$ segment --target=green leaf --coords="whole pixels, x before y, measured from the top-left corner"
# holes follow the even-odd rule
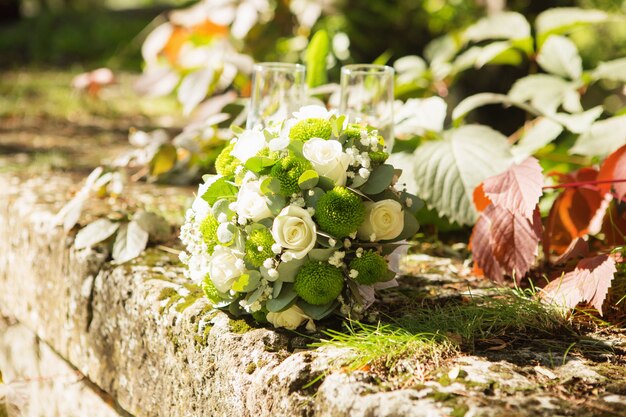
[[[284,284],[282,281],[275,281],[273,284],[272,293],[272,297],[274,298],[278,297],[281,291]]]
[[[172,230],[170,225],[165,218],[153,212],[145,211],[139,211],[133,215],[133,221],[137,222],[141,228],[149,233],[149,237],[155,242],[164,241],[170,237],[172,233]]]
[[[304,193],[304,197],[307,207],[309,207],[316,208],[317,202],[321,196],[323,196],[325,193],[321,188],[317,187],[314,188]]]
[[[455,72],[460,72],[470,68],[474,68],[478,69],[487,64],[512,65],[518,65],[522,62],[523,58],[522,54],[514,48],[512,42],[508,41],[502,41],[498,42],[493,42],[483,47],[475,46],[470,48],[458,56],[454,61],[452,65]]]
[[[617,149],[626,143],[626,115],[622,115],[602,120],[594,123],[588,131],[579,136],[573,147],[571,148],[570,153],[591,156],[604,156],[609,154]]]
[[[317,172],[313,170],[305,170],[300,176],[298,180],[298,184],[301,190],[308,190],[314,188],[318,184],[319,180],[319,176]]]
[[[295,156],[302,157],[303,155],[303,147],[304,143],[302,141],[298,140],[291,140],[287,148],[290,152],[292,152]]]
[[[230,182],[225,178],[219,178],[208,187],[206,191],[202,196],[202,197],[209,205],[213,205],[217,200],[224,199],[234,199],[238,192],[238,188],[234,184]]]
[[[360,191],[369,195],[373,195],[378,194],[384,191],[391,183],[393,179],[394,173],[394,167],[387,164],[383,164],[376,168],[370,175],[367,181],[364,185],[360,187]]]
[[[323,249],[317,248],[312,250],[308,253],[308,257],[312,260],[317,261],[326,261],[330,258],[333,253],[337,251],[337,249],[335,248],[327,248]]]
[[[278,297],[270,299],[266,303],[266,308],[271,312],[279,312],[284,310],[291,306],[291,304],[296,300],[297,294],[293,288],[293,285],[288,284],[284,284],[282,289]]]
[[[333,301],[327,304],[321,305],[312,305],[307,303],[303,300],[299,300],[297,304],[303,311],[303,312],[314,320],[320,320],[326,317],[332,313],[339,305],[338,301]]]
[[[475,187],[486,178],[500,173],[507,169],[512,162],[512,154],[506,137],[493,129],[480,125],[467,125],[444,133],[444,140],[425,142],[414,151],[415,165],[416,194],[430,206],[436,208],[438,212],[461,224],[473,224],[478,216],[473,205],[472,197]]]
[[[327,59],[330,48],[329,36],[325,30],[318,30],[313,36],[307,48],[305,58],[307,67],[306,76],[307,84],[310,89],[327,83],[327,72],[326,68],[327,64]]]
[[[399,241],[413,238],[417,233],[419,229],[419,224],[415,215],[411,212],[404,210],[404,227],[402,233],[392,241]]]
[[[597,67],[591,74],[592,78],[596,80],[598,79],[602,79],[626,83],[626,57],[610,61],[600,63]]]
[[[556,75],[574,80],[580,79],[582,72],[582,60],[578,52],[576,45],[569,39],[562,36],[553,35],[548,37],[542,46],[537,57],[537,62],[542,68],[548,72]]]
[[[250,292],[256,290],[260,282],[261,274],[257,271],[252,270],[242,275],[232,284],[231,289],[237,292]]]
[[[424,206],[424,202],[416,196],[407,192],[401,191],[400,194],[400,201],[403,206],[406,206],[407,210],[415,215],[416,215],[419,210]],[[407,206],[407,201],[411,201],[409,202],[410,207]]]
[[[279,194],[274,194],[270,195],[266,195],[266,196],[268,200],[268,207],[272,213],[272,214],[277,215],[279,214],[282,209],[286,206],[286,201],[285,197]]]
[[[286,282],[294,282],[296,276],[301,266],[305,263],[306,259],[294,259],[288,262],[281,262],[277,268],[279,275],[278,281]]]
[[[574,133],[582,133],[588,131],[594,122],[603,112],[603,107],[599,105],[595,107],[583,112],[571,114],[565,113],[558,113],[551,116],[553,120],[563,125],[568,130]]]
[[[324,176],[320,176],[319,179],[317,186],[323,190],[328,191],[334,188],[335,184],[333,180],[329,178]]]
[[[171,144],[164,144],[159,147],[159,149],[150,162],[150,174],[153,176],[158,176],[162,174],[170,171],[175,166],[177,159],[177,151],[175,147]]]
[[[248,159],[245,164],[245,168],[251,171],[256,173],[260,173],[264,168],[270,167],[277,162],[273,159],[265,157],[255,156]]]
[[[245,130],[241,127],[237,125],[233,124],[230,127],[231,131],[236,135],[240,135],[240,134],[244,133]]]

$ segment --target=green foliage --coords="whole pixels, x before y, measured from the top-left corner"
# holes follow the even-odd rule
[[[357,231],[365,217],[365,208],[359,196],[345,187],[335,187],[320,197],[317,203],[315,217],[322,230],[323,230],[338,238],[343,238]]]
[[[342,272],[337,268],[325,262],[311,261],[302,266],[295,278],[294,288],[297,294],[306,302],[313,305],[323,305],[331,302],[337,298],[343,289],[344,281]]]
[[[320,30],[314,34],[307,48],[305,60],[307,66],[306,77],[307,84],[310,89],[327,83],[327,72],[326,68],[327,64],[327,60],[330,50],[330,42],[328,34],[325,30]]]

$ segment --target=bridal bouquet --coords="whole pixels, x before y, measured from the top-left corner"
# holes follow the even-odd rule
[[[421,204],[420,199],[394,187],[401,172],[385,162],[388,156],[383,139],[374,128],[348,124],[343,117],[318,106],[306,106],[293,113],[293,117],[262,129],[240,130],[215,161],[218,175],[206,176],[181,230],[181,240],[187,246],[180,259],[188,266],[187,275],[201,286],[214,307],[226,309],[235,314],[250,313],[259,321],[268,321],[275,326],[293,329],[305,323],[308,329],[314,328],[314,322],[335,312],[345,316],[359,317],[374,300],[375,289],[394,284],[401,250],[406,250],[406,239],[412,237],[418,229],[415,213]]]

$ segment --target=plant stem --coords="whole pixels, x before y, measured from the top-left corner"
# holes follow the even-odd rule
[[[544,186],[543,189],[548,189],[569,188],[574,188],[589,185],[595,185],[611,183],[617,183],[626,182],[626,179],[606,179],[608,180],[603,180],[585,181],[566,183],[555,185],[548,186]]]

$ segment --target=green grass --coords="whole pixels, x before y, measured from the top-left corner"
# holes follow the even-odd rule
[[[350,320],[342,331],[328,330],[324,332],[328,338],[311,345],[315,347],[331,346],[350,350],[350,354],[341,364],[351,370],[367,367],[390,374],[396,373],[398,364],[407,359],[429,364],[433,369],[439,366],[442,359],[461,351],[474,352],[480,345],[494,341],[537,340],[543,337],[547,340],[563,339],[564,349],[571,345],[575,332],[559,314],[518,290],[496,290],[483,296],[471,296],[461,301],[449,301],[439,305],[425,306],[414,305],[406,308],[397,318],[387,318],[375,325]]]

